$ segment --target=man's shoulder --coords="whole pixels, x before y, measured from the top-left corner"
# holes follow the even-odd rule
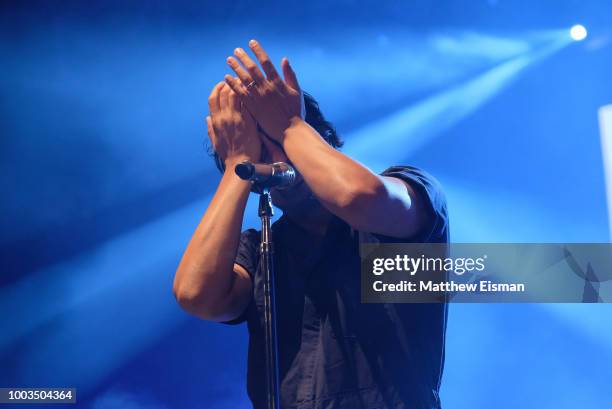
[[[436,189],[439,193],[443,193],[442,184],[430,173],[421,168],[409,165],[395,165],[389,167],[382,172],[381,173],[382,176],[394,177],[409,182],[413,181],[417,183],[429,186],[433,189]]]
[[[420,168],[409,165],[395,165],[388,168],[381,173],[382,176],[393,177],[401,180],[408,185],[423,199],[426,204],[431,215],[431,222],[413,237],[400,239],[375,236],[375,241],[396,242],[447,242],[449,238],[448,220],[447,201],[442,186],[438,180],[428,172]],[[370,234],[361,235],[362,240]]]

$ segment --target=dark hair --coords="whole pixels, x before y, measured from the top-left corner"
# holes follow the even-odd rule
[[[305,108],[305,121],[316,130],[327,143],[335,149],[339,149],[344,143],[338,134],[333,124],[326,120],[320,109],[318,102],[314,98],[313,96],[306,92],[303,91]],[[222,172],[224,171],[224,163],[211,145],[210,152],[214,159],[217,168]]]

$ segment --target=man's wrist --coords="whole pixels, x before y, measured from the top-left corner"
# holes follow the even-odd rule
[[[279,142],[284,146],[284,143],[293,136],[300,133],[300,129],[302,129],[307,124],[302,118],[298,116],[293,116],[289,121],[289,125],[284,131]]]
[[[228,171],[234,172],[234,167],[240,163],[245,161],[249,161],[253,162],[252,158],[251,158],[247,155],[238,155],[230,157],[229,157],[224,161],[225,169],[226,173]]]

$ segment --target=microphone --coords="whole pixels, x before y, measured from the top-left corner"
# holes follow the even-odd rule
[[[242,179],[251,181],[262,187],[281,189],[291,186],[296,180],[296,172],[294,168],[288,164],[283,162],[278,162],[270,164],[256,163],[255,164],[249,161],[244,161],[235,166],[235,173]]]

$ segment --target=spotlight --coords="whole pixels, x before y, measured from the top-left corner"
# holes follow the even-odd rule
[[[580,41],[584,40],[587,36],[588,33],[586,28],[582,25],[579,24],[572,26],[569,32],[570,35],[572,39],[576,41]]]

